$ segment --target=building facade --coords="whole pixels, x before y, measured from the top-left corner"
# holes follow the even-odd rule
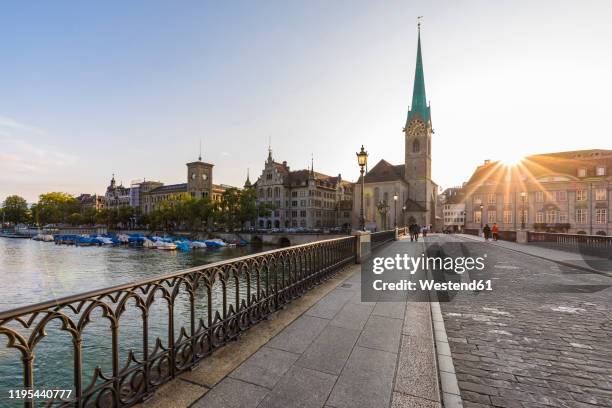
[[[466,195],[465,199],[467,216],[466,229],[474,231],[481,229],[483,225],[497,223],[502,231],[514,231],[518,229],[579,234],[600,235],[612,235],[612,225],[610,221],[612,184],[612,150],[585,150],[535,155],[527,157],[516,166],[506,166],[498,162],[487,161],[476,169],[466,186]]]
[[[138,184],[140,210],[142,214],[147,214],[163,207],[164,203],[169,203],[170,205],[179,200],[186,194],[196,199],[209,198],[214,201],[220,201],[223,193],[227,189],[233,187],[226,185],[219,185],[213,184],[213,164],[203,162],[200,157],[197,161],[191,162],[186,164],[187,170],[187,179],[185,183],[166,185],[160,182],[154,181],[145,181]]]
[[[462,232],[465,225],[465,195],[461,187],[447,188],[439,197],[438,200],[442,210],[442,220],[443,230],[454,232]]]
[[[95,194],[82,194],[76,198],[80,203],[82,209],[87,210],[99,211],[105,208],[106,201],[104,196],[99,195]]]
[[[130,188],[125,187],[121,184],[117,185],[114,173],[107,189],[104,197],[105,201],[105,208],[112,209],[117,209],[123,207],[129,207],[131,198],[130,197]]]
[[[405,157],[404,164],[393,165],[383,159],[364,175],[364,215],[366,228],[372,230],[389,229],[396,225],[406,225],[414,223],[421,225],[434,225],[436,221],[437,184],[432,181],[431,174],[432,153],[431,142],[433,132],[430,107],[426,97],[419,25],[416,65],[412,101],[404,127],[404,139]],[[355,201],[359,202],[361,195],[361,177],[355,187]],[[358,226],[360,218],[360,204],[354,210],[354,225]]]
[[[350,227],[353,202],[353,183],[343,180],[340,174],[336,177],[329,176],[321,173],[315,172],[313,168],[291,171],[286,161],[279,163],[273,160],[271,148],[261,175],[253,186],[257,192],[257,200],[259,204],[264,203],[271,205],[274,209],[269,216],[257,218],[257,228],[299,228],[314,229],[338,227]],[[246,187],[250,185],[250,181],[247,177]]]

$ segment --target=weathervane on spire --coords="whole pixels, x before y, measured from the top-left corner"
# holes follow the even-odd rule
[[[420,33],[421,19],[424,17],[422,16],[418,16],[417,19],[417,26]]]

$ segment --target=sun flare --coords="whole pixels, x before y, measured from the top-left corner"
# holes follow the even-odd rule
[[[511,149],[507,149],[507,150],[500,152],[499,159],[503,165],[511,167],[519,164],[523,160],[525,156],[519,152]]]

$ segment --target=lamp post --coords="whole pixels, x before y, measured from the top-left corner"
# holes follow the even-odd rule
[[[360,229],[365,232],[365,223],[364,208],[365,204],[364,197],[364,187],[365,183],[364,178],[364,170],[367,165],[367,161],[368,155],[367,151],[365,151],[363,144],[360,151],[356,153],[358,161],[358,165],[360,166],[361,182],[361,198],[360,221]]]
[[[404,204],[402,207],[402,226],[405,227],[406,225],[405,214],[406,210],[406,206]]]
[[[527,195],[527,193],[523,191],[520,195],[521,197],[521,230],[524,230],[525,228],[525,203]]]
[[[394,228],[397,228],[397,206],[398,196],[397,192],[395,192],[393,197],[394,201]]]
[[[484,207],[482,203],[480,205],[480,228],[482,232],[483,230],[483,218],[484,214],[483,213],[483,209]]]

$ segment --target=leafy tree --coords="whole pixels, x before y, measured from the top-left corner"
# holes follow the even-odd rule
[[[64,223],[68,221],[68,218],[71,214],[80,212],[80,203],[72,196],[66,193],[60,192],[52,192],[39,195],[39,201],[32,207],[32,211],[34,218],[38,224],[59,223]]]
[[[11,222],[15,224],[28,222],[30,219],[30,212],[27,203],[25,199],[17,195],[11,195],[6,198],[3,204],[2,215],[4,218],[5,222]]]

